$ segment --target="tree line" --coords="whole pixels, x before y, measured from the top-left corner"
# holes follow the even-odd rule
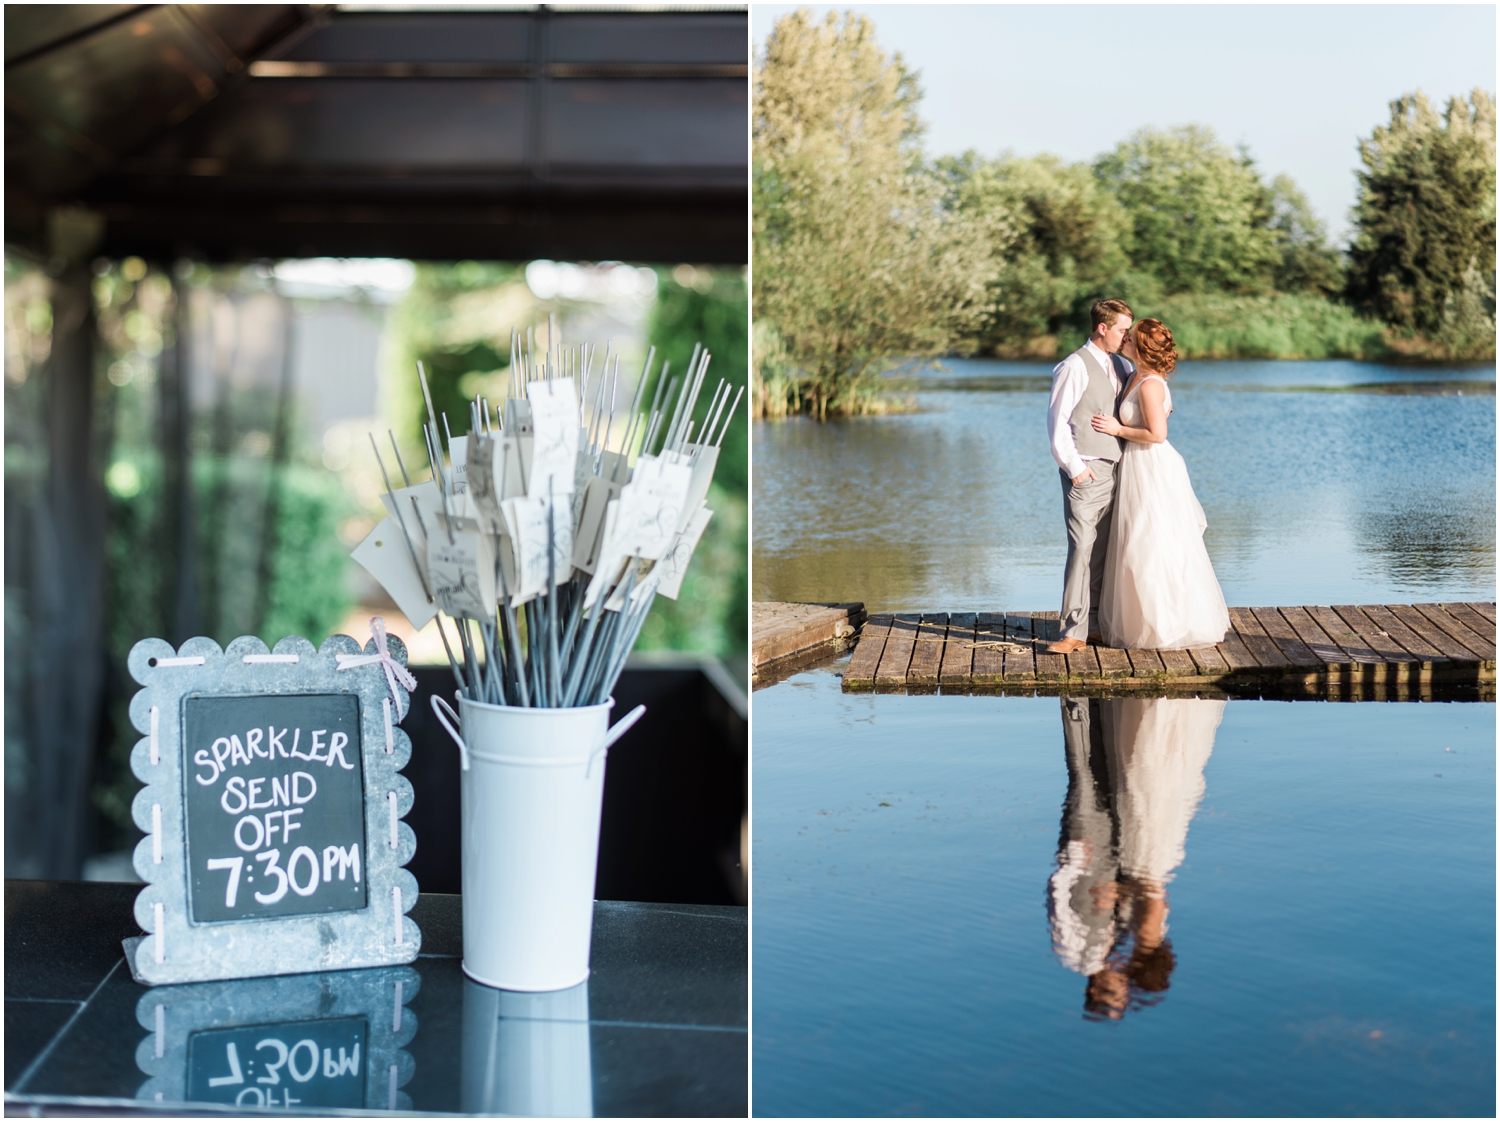
[[[1087,307],[1102,294],[1123,297],[1141,314],[1166,318],[1189,356],[1480,359],[1495,353],[1495,122],[1493,95],[1477,89],[1437,110],[1420,91],[1393,100],[1390,120],[1359,140],[1358,190],[1350,241],[1339,249],[1290,176],[1264,177],[1247,150],[1226,147],[1205,125],[1139,129],[1091,162],[1069,163],[1053,155],[924,158],[917,75],[875,43],[873,22],[854,13],[830,14],[820,22],[804,9],[779,19],[756,62],[753,137],[756,410],[762,417],[804,412],[819,417],[879,410],[874,378],[895,358],[952,352],[1047,359],[1070,351],[1088,330]]]

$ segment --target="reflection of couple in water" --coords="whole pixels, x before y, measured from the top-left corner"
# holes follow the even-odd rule
[[[1167,933],[1167,883],[1183,860],[1187,829],[1205,789],[1203,774],[1224,709],[1224,700],[1143,698],[1095,699],[1063,697],[1062,713],[1069,782],[1063,813],[1057,869],[1048,882],[1047,905],[1054,951],[1065,967],[1087,977],[1084,1006],[1090,1018],[1121,1019],[1128,1009],[1154,1004],[1167,989],[1176,960]]]

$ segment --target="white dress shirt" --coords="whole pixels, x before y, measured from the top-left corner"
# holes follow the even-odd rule
[[[1048,427],[1052,454],[1060,467],[1072,480],[1085,471],[1085,461],[1099,459],[1080,455],[1071,425],[1071,416],[1087,388],[1088,372],[1084,360],[1074,352],[1054,368],[1054,378],[1048,410]],[[1085,345],[1106,370],[1114,393],[1118,397],[1121,387],[1112,358],[1090,340]],[[1133,372],[1133,366],[1121,356],[1128,372]]]

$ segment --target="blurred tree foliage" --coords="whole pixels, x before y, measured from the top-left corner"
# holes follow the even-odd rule
[[[643,628],[637,648],[693,651],[744,661],[748,651],[748,403],[743,397],[723,440],[707,504],[714,512],[675,602],[659,596]],[[695,343],[702,343],[712,357],[695,415],[699,433],[706,423],[709,397],[721,377],[737,390],[747,386],[749,337],[748,291],[744,271],[687,267],[658,271],[658,295],[651,314],[649,339],[658,351],[658,364],[669,361],[672,372],[685,373]],[[644,398],[649,402],[661,373],[659,364]]]
[[[1288,294],[1307,293],[1332,297],[1338,295],[1344,279],[1341,257],[1329,242],[1325,224],[1314,213],[1305,195],[1288,175],[1277,175],[1271,183],[1269,204],[1271,212],[1270,228],[1277,259],[1272,279],[1275,291]]]
[[[539,306],[525,283],[523,266],[507,263],[465,261],[454,264],[417,263],[414,281],[394,314],[384,384],[388,397],[384,412],[400,420],[396,432],[410,452],[406,463],[416,478],[415,465],[428,466],[420,429],[427,415],[415,369],[419,360],[425,365],[435,410],[447,416],[453,436],[469,432],[469,402],[482,391],[496,406],[505,398],[510,359],[511,327],[525,328],[536,320]]]
[[[1495,114],[1493,96],[1477,88],[1466,97],[1451,98],[1440,116],[1422,92],[1404,95],[1391,103],[1391,119],[1360,141],[1359,195],[1354,212],[1356,230],[1350,249],[1348,292],[1352,300],[1409,336],[1425,336],[1451,355],[1493,354],[1495,326]]]
[[[818,418],[870,410],[873,377],[890,355],[937,354],[957,342],[974,323],[982,290],[984,246],[968,235],[968,224],[940,206],[940,185],[917,167],[922,124],[915,110],[921,92],[899,55],[887,55],[875,44],[873,22],[854,13],[830,14],[820,23],[801,9],[778,20],[757,63],[753,107],[754,166],[752,175],[756,317],[773,322],[792,365],[782,371],[784,392],[773,398],[763,383],[755,393],[757,412],[807,412]]]
[[[129,810],[138,784],[129,768],[129,754],[140,735],[129,721],[128,704],[136,688],[125,667],[130,648],[143,637],[187,638],[173,633],[182,625],[223,645],[243,634],[256,634],[269,645],[292,633],[318,641],[335,630],[352,601],[346,584],[347,550],[337,531],[353,505],[338,477],[321,466],[319,446],[303,439],[294,403],[263,387],[220,388],[212,408],[196,410],[189,421],[187,461],[192,557],[179,556],[168,501],[167,447],[161,435],[163,363],[181,361],[177,337],[194,298],[272,296],[269,283],[237,270],[183,269],[176,278],[135,259],[102,264],[94,285],[103,422],[113,436],[105,482],[108,492],[106,655],[109,663],[108,730],[97,766],[92,796],[104,819],[100,850],[126,847],[137,834]],[[288,437],[278,452],[275,417],[285,407]],[[296,315],[291,301],[279,301],[284,316]]]

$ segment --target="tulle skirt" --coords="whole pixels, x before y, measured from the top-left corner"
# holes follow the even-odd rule
[[[1128,442],[1120,460],[1099,614],[1101,633],[1110,647],[1138,649],[1182,649],[1211,646],[1221,641],[1230,625],[1226,605],[1202,539],[1207,520],[1191,485],[1184,459],[1169,443],[1147,444]]]
[[[1115,805],[1119,823],[1119,860],[1121,869],[1133,877],[1162,887],[1185,858],[1185,838],[1205,790],[1204,768],[1213,748],[1226,703],[1221,699],[1131,698],[1107,700],[1101,708],[1105,723],[1105,744],[1113,747],[1117,759]]]

